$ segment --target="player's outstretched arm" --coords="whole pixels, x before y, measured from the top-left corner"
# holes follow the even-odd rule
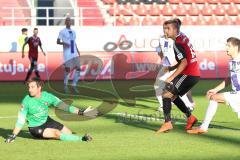
[[[26,108],[22,106],[22,107],[18,114],[18,118],[14,129],[13,130],[12,134],[7,137],[5,141],[6,143],[10,143],[14,141],[21,130],[25,123],[27,113],[27,109]]]
[[[62,101],[56,105],[57,108],[68,112],[71,113],[81,115],[86,116],[90,118],[96,118],[96,116],[98,115],[98,111],[96,108],[92,108],[90,105],[89,107],[85,109],[86,108],[82,109],[80,107],[80,109],[71,105],[69,105],[67,104]]]

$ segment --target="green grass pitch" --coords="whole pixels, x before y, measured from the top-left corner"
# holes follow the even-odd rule
[[[20,106],[20,102],[26,93],[25,86],[19,82],[0,82],[0,160],[6,159],[13,160],[38,160],[42,159],[51,160],[80,160],[87,159],[116,160],[129,159],[144,160],[159,159],[174,160],[179,159],[190,160],[194,159],[201,160],[230,160],[234,159],[239,160],[240,156],[240,122],[237,118],[236,114],[232,112],[230,108],[224,105],[219,105],[217,113],[211,125],[208,133],[203,135],[189,135],[184,131],[185,121],[184,116],[179,116],[175,119],[174,130],[168,133],[157,135],[155,133],[162,123],[161,119],[147,119],[145,116],[154,115],[158,106],[157,100],[154,96],[136,99],[136,105],[132,106],[126,105],[123,100],[119,99],[119,103],[115,109],[108,113],[93,120],[83,121],[64,121],[58,118],[55,114],[54,109],[49,110],[52,118],[61,122],[67,126],[78,135],[89,133],[93,136],[93,141],[88,143],[82,142],[65,142],[54,140],[36,140],[31,137],[26,126],[17,138],[14,143],[8,144],[4,143],[4,138],[11,133],[16,121],[17,112]],[[196,107],[193,113],[200,120],[198,126],[204,117],[205,112],[208,102],[205,96],[206,91],[221,81],[205,80],[201,80],[193,90],[193,97],[196,103]],[[78,83],[81,86],[87,86],[104,90],[117,96],[116,92],[108,81],[98,81],[89,83],[83,82]],[[74,104],[89,105],[96,107],[101,103],[101,100],[82,96],[74,99]],[[120,113],[129,114],[141,114],[140,118],[132,118],[121,116]],[[172,111],[174,115],[181,115],[177,108],[174,106]],[[117,86],[124,86],[130,82],[121,80]],[[51,89],[48,85],[43,89],[51,91]],[[57,94],[60,98],[65,98],[65,95]]]

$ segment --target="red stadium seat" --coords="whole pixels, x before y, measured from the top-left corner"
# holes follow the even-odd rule
[[[173,4],[178,4],[179,2],[179,0],[168,0],[168,3]]]
[[[172,16],[174,12],[173,7],[172,9],[172,4],[171,6],[168,2],[167,4],[163,6],[162,10],[162,14],[166,16]]]
[[[120,7],[117,3],[113,3],[115,4],[111,6],[109,10],[109,14],[112,15],[120,15]]]
[[[147,8],[144,3],[141,2],[136,9],[135,12],[137,15],[143,16],[147,14]]]
[[[114,0],[103,0],[104,4],[113,4],[117,1]]]
[[[234,25],[234,21],[233,20],[230,16],[226,15],[222,18],[222,16],[220,21],[219,19],[220,24],[223,25]]]
[[[194,25],[194,21],[192,17],[188,15],[187,15],[183,17],[182,22],[183,25]]]
[[[181,3],[178,5],[177,5],[176,9],[174,11],[175,14],[179,16],[185,16],[187,14],[187,10],[185,5]]]
[[[207,21],[207,25],[219,25],[219,23],[218,19],[216,15],[212,15]]]
[[[146,15],[143,19],[142,21],[142,25],[149,26],[154,24],[154,22],[151,16],[150,15]]]
[[[205,3],[202,9],[202,15],[207,16],[211,16],[213,14],[213,10],[212,6],[207,3]]]
[[[139,17],[134,15],[135,16],[131,16],[131,17],[128,24],[134,26],[139,26],[141,24],[140,21]]]
[[[120,12],[122,13],[120,14],[129,15],[127,16],[133,15],[133,12],[134,14],[133,8],[130,2],[129,1],[126,5],[125,4],[123,8]]]
[[[182,3],[187,4],[192,4],[193,2],[193,0],[181,0]]]
[[[220,3],[219,2],[213,12],[215,15],[220,16],[224,16],[226,13],[224,5],[223,5]]]
[[[212,4],[216,4],[220,1],[218,0],[206,0],[207,3]]]
[[[236,25],[240,25],[240,15],[238,15],[235,20],[234,23]]]
[[[240,0],[232,0],[232,2],[234,2],[236,4],[240,4]]]
[[[220,0],[220,3],[225,4],[229,4],[234,0]]]
[[[155,21],[155,25],[163,25],[164,21],[166,20],[164,16],[162,15],[161,15],[157,17]]]
[[[196,25],[207,25],[207,21],[205,17],[204,16],[200,14],[201,15],[198,15],[194,23]]]
[[[240,12],[237,6],[237,5],[232,2],[231,3],[226,10],[227,14],[230,16],[238,16],[236,15],[240,14]]]
[[[192,1],[198,4],[202,4],[206,3],[206,0],[194,0]]]
[[[153,16],[157,16],[161,14],[161,11],[159,5],[156,5],[158,4],[154,2],[150,7],[148,13]]]
[[[192,16],[196,16],[200,14],[201,13],[199,8],[198,5],[195,4],[195,3],[191,3],[193,4],[189,7],[188,12],[188,14]]]
[[[116,18],[115,22],[117,26],[122,26],[127,25],[127,22],[124,16],[124,15],[121,14],[120,16]]]

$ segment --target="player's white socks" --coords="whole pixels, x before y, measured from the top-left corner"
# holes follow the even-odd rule
[[[180,97],[186,106],[192,110],[193,110],[194,104],[190,102],[186,94],[184,95],[181,97]]]
[[[205,116],[205,117],[200,127],[202,130],[207,131],[210,123],[214,116],[217,110],[218,104],[216,101],[210,100]]]
[[[163,104],[162,100],[162,96],[157,96],[158,101],[160,105],[159,107],[162,108],[163,106],[162,102]]]
[[[70,75],[70,73],[65,71],[64,74],[64,85],[66,86],[68,83]]]
[[[76,70],[75,70],[73,79],[72,86],[76,86],[79,79],[80,73],[80,71]]]

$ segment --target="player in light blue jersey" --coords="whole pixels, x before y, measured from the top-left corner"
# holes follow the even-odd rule
[[[227,43],[226,48],[227,55],[229,55],[231,59],[229,62],[229,67],[230,77],[227,78],[221,83],[213,89],[210,89],[207,93],[207,97],[210,101],[206,112],[205,117],[200,127],[190,130],[187,131],[188,133],[193,134],[199,134],[206,133],[208,130],[209,125],[215,114],[217,110],[218,104],[219,103],[225,103],[231,107],[233,111],[237,113],[238,118],[240,118],[240,39],[233,37],[231,37],[227,39]],[[231,84],[232,88],[232,91],[227,92],[219,93],[218,92],[225,88],[225,87],[230,84]]]
[[[58,44],[63,46],[63,50],[64,68],[65,68],[64,75],[64,86],[65,92],[68,92],[68,87],[67,87],[71,70],[75,69],[75,73],[74,71],[72,86],[75,88],[79,79],[80,73],[80,53],[76,44],[76,35],[75,31],[71,28],[71,18],[69,17],[68,16],[65,20],[65,22],[66,28],[62,29],[59,33],[59,35],[57,39],[57,44]]]

